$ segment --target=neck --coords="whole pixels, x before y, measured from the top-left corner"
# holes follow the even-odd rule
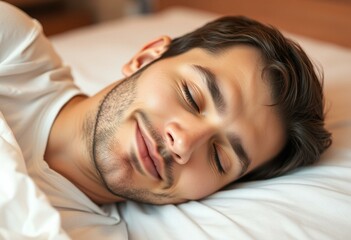
[[[99,103],[92,98],[88,98],[85,96],[78,96],[71,99],[60,111],[51,129],[44,157],[50,168],[62,175],[70,181],[84,193],[94,202],[98,204],[117,202],[124,200],[114,195],[107,190],[95,168],[90,157],[89,150],[83,135],[83,127],[84,121],[88,113]]]

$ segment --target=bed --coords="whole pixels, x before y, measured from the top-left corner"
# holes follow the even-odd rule
[[[324,69],[327,119],[326,125],[333,135],[333,146],[324,153],[320,162],[313,166],[298,169],[284,176],[268,180],[234,184],[204,199],[177,205],[154,206],[132,202],[127,202],[117,205],[121,216],[127,227],[129,239],[348,239],[351,234],[351,100],[351,34],[347,29],[351,29],[351,20],[349,16],[351,4],[346,1],[284,1],[284,6],[278,1],[266,1],[260,12],[256,1],[247,1],[242,5],[237,1],[205,1],[167,1],[158,2],[155,14],[131,17],[99,24],[52,37],[52,42],[66,64],[71,66],[76,83],[88,94],[93,94],[114,80],[122,78],[121,67],[145,42],[165,33],[173,37],[189,31],[222,14],[237,14],[246,15],[280,27],[285,35],[299,42],[316,64]],[[7,239],[8,236],[27,236],[30,240],[42,235],[47,239],[70,239],[62,229],[58,213],[49,204],[44,196],[27,175],[20,150],[4,119],[0,116],[0,159],[7,159],[0,169],[0,201],[0,238]],[[274,6],[279,9],[279,13],[273,14],[276,9],[268,10]],[[324,14],[328,14],[330,21],[326,21]],[[306,24],[293,21],[294,17]],[[175,2],[179,3],[183,6],[176,6]],[[17,218],[22,220],[14,224]]]

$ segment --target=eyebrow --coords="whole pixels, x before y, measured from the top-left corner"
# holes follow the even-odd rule
[[[227,134],[227,137],[231,146],[235,153],[238,157],[242,168],[239,176],[242,176],[247,170],[251,162],[250,158],[249,158],[247,153],[243,147],[241,139],[235,134],[234,134],[230,133],[232,134]]]
[[[218,112],[223,114],[226,110],[226,106],[223,95],[219,88],[217,78],[215,74],[209,69],[205,67],[198,65],[193,64],[192,67],[197,73],[199,73],[204,82],[205,82],[208,89],[211,95],[213,101]]]
[[[226,111],[226,106],[223,95],[218,86],[218,82],[215,74],[209,69],[205,67],[198,65],[192,65],[193,69],[199,73],[206,84],[218,112],[223,113]],[[227,137],[232,148],[235,153],[238,157],[242,168],[240,174],[241,177],[247,170],[251,162],[250,158],[249,158],[247,153],[243,147],[240,137],[235,134],[227,134]]]

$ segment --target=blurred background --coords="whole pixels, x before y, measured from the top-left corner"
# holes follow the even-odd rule
[[[153,0],[72,0],[5,0],[8,2],[20,8],[34,18],[38,19],[43,26],[45,34],[49,36],[60,33],[77,28],[105,21],[132,15],[139,14],[146,14],[152,11],[152,4]]]
[[[281,29],[289,32],[336,43],[343,46],[351,47],[351,0],[5,0],[22,9],[34,18],[38,19],[43,26],[45,34],[49,36],[53,35],[84,26],[134,15],[140,15],[152,13],[166,9],[173,6],[177,6],[190,7],[194,9],[209,11],[213,13],[221,14],[244,15],[275,26]]]

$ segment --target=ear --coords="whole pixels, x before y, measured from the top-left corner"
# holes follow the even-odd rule
[[[161,56],[168,48],[171,41],[171,38],[168,36],[161,36],[148,43],[137,53],[134,56],[129,62],[124,65],[122,69],[122,73],[127,77],[131,75],[144,66],[155,60]]]

